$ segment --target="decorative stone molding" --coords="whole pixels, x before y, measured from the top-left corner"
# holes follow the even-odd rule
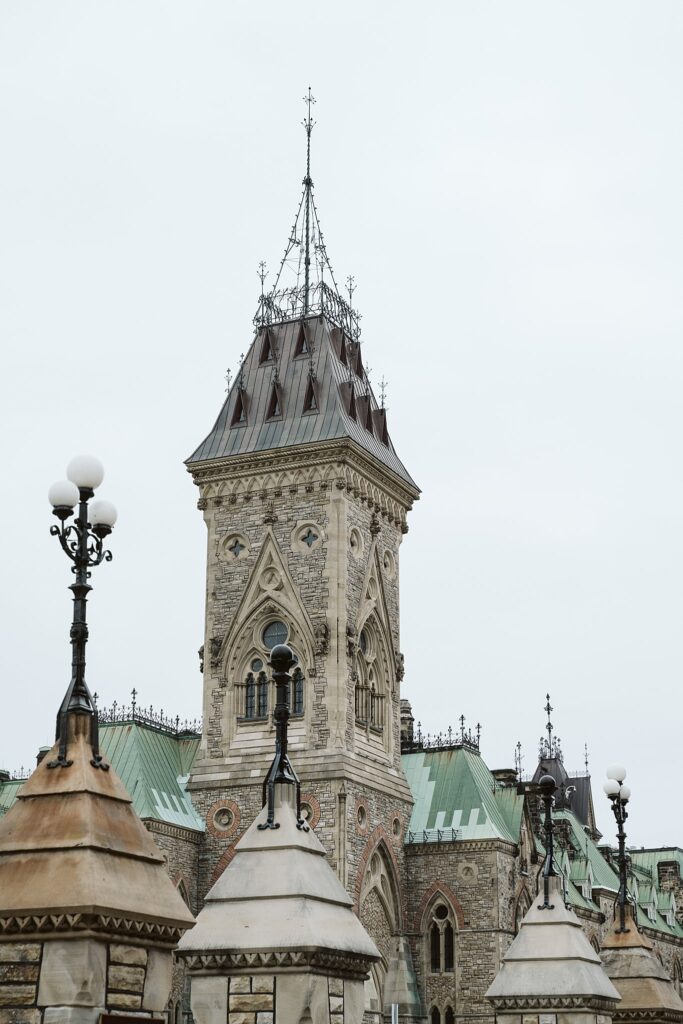
[[[315,829],[321,817],[321,809],[320,804],[316,796],[311,793],[303,793],[301,796],[301,800],[302,810],[306,806],[310,809],[311,813],[307,820],[308,823],[312,829]]]
[[[539,1010],[547,1010],[553,1012],[560,1010],[574,1010],[581,1011],[590,1010],[610,1016],[614,1013],[614,1001],[584,995],[576,996],[556,996],[531,997],[527,996],[513,997],[495,997],[487,996],[488,1001],[492,1004],[497,1011],[512,1010],[519,1012],[525,1012]]]
[[[181,951],[177,953],[178,958],[185,962],[190,973],[225,973],[232,970],[248,973],[288,968],[298,971],[320,972],[354,980],[366,980],[369,964],[366,958],[319,949],[300,951],[260,951],[252,953],[226,952],[184,955]]]
[[[208,810],[206,816],[206,827],[210,834],[219,840],[227,840],[238,830],[241,818],[239,806],[234,800],[224,799],[215,802]]]
[[[149,832],[166,836],[170,838],[181,840],[198,845],[202,844],[205,834],[201,831],[171,824],[154,819],[145,818],[141,820]]]
[[[162,925],[149,921],[95,914],[59,914],[31,915],[23,917],[15,916],[0,918],[0,935],[23,935],[27,937],[34,935],[44,938],[61,936],[77,933],[81,939],[90,937],[110,940],[112,936],[125,936],[130,941],[137,944],[162,946],[172,948],[176,946],[184,930],[170,925]]]
[[[357,870],[354,897],[354,906],[356,913],[360,914],[360,900],[365,872],[374,852],[381,846],[382,850],[390,864],[394,874],[394,881],[397,893],[400,901],[402,890],[399,886],[400,873],[393,842],[382,824],[376,826],[369,838],[364,850],[359,860]],[[398,918],[396,924],[398,928],[402,930],[402,920],[405,916],[404,909],[400,902],[396,907]]]

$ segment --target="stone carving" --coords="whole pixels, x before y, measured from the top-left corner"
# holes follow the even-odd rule
[[[212,637],[209,642],[210,644],[210,659],[211,667],[214,668],[218,667],[220,659],[220,653],[222,645],[222,640],[218,637]]]
[[[402,652],[395,652],[396,666],[396,678],[398,682],[401,682],[404,678],[405,673],[404,656]]]
[[[314,624],[315,648],[316,655],[321,656],[326,655],[329,649],[329,640],[330,632],[329,627],[325,621],[321,621]]]
[[[347,648],[348,656],[355,659],[358,644],[356,635],[353,627],[349,625],[346,630]]]
[[[199,660],[200,666],[200,673],[204,673],[204,645],[202,644],[198,651]]]

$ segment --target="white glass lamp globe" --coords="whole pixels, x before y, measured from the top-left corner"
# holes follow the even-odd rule
[[[53,507],[66,507],[73,508],[78,502],[80,497],[78,488],[74,482],[68,480],[54,482],[48,492],[48,500]]]
[[[615,779],[608,779],[603,786],[604,791],[607,796],[611,798],[616,797],[619,793],[621,788],[619,782]]]
[[[89,518],[92,527],[99,526],[104,526],[112,529],[117,519],[117,512],[115,507],[110,501],[100,499],[92,502],[89,511]]]
[[[618,764],[613,764],[607,768],[606,774],[609,779],[615,779],[618,783],[623,783],[627,775],[626,769],[622,766]]]
[[[631,794],[631,788],[627,785],[621,785],[619,792],[620,799],[624,802],[628,802],[630,798]]]
[[[94,489],[100,485],[104,476],[104,469],[100,460],[93,456],[89,455],[81,455],[73,458],[69,463],[67,467],[67,478],[79,487]]]

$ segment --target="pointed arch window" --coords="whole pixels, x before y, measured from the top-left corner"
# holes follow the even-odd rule
[[[304,707],[304,677],[301,669],[298,665],[292,676],[292,687],[293,691],[290,703],[291,711],[294,716],[299,716],[303,715]]]
[[[445,1024],[455,1024],[455,1015],[452,1007],[446,1007],[445,1016]]]
[[[381,655],[381,647],[374,626],[367,624],[361,629],[357,643],[355,691],[355,716],[358,725],[377,734],[383,733],[385,724],[385,703],[384,684],[385,667]]]
[[[268,681],[265,672],[260,672],[258,677],[257,688],[257,713],[259,718],[263,718],[267,717],[268,711]]]
[[[431,974],[453,973],[455,969],[455,930],[452,910],[444,901],[438,901],[432,911],[428,928],[428,957]]]
[[[249,672],[246,679],[245,690],[245,718],[252,719],[256,717],[256,686],[253,673]]]
[[[442,1024],[441,1019],[441,1013],[437,1007],[433,1007],[430,1012],[430,1024]]]

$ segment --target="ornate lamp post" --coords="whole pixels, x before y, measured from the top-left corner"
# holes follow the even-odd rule
[[[538,783],[545,809],[544,825],[546,853],[543,868],[543,884],[544,900],[539,909],[554,909],[554,905],[549,902],[550,894],[550,878],[557,875],[554,864],[554,845],[552,811],[556,786],[555,778],[547,774],[540,778]]]
[[[627,772],[621,765],[612,765],[607,770],[607,780],[604,784],[603,788],[611,803],[618,829],[619,852],[618,856],[619,878],[620,883],[617,901],[619,912],[619,926],[616,933],[624,933],[630,930],[626,928],[627,885],[627,878],[625,844],[626,836],[623,825],[628,817],[626,807],[631,795],[630,789],[624,782]]]
[[[68,718],[70,713],[92,716],[91,742],[93,753],[92,766],[106,770],[110,767],[104,763],[98,749],[97,718],[93,700],[85,680],[85,651],[88,635],[86,616],[86,603],[91,587],[88,581],[93,567],[112,559],[111,553],[103,548],[103,542],[114,526],[117,516],[115,507],[108,501],[99,500],[89,503],[105,475],[101,462],[92,456],[79,456],[71,460],[67,468],[67,480],[52,484],[47,496],[60,525],[52,525],[50,532],[59,539],[62,548],[73,564],[72,569],[75,579],[69,588],[73,594],[73,618],[70,634],[72,649],[72,669],[71,680],[57,717],[56,738],[59,742],[58,758],[48,764],[49,768],[68,767],[73,763],[67,758]],[[78,509],[75,520],[67,526],[67,520],[73,515],[76,505]]]
[[[291,648],[284,644],[278,644],[272,648],[269,663],[273,670],[273,679],[276,685],[276,704],[273,715],[276,725],[276,749],[275,756],[263,784],[263,804],[268,806],[267,821],[258,825],[258,829],[277,829],[281,826],[275,820],[275,787],[277,783],[295,786],[297,828],[304,831],[309,831],[309,827],[301,816],[301,804],[300,781],[290,761],[288,753],[288,721],[290,716],[289,703],[289,696],[291,692],[291,670],[296,660]]]

